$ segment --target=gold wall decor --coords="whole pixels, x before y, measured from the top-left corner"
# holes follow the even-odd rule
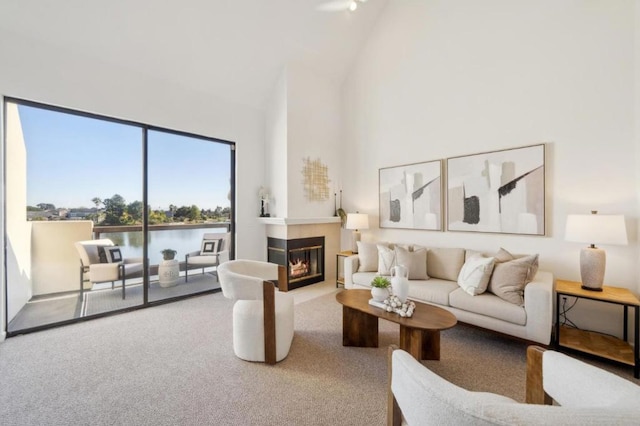
[[[330,195],[328,172],[328,167],[321,162],[320,159],[312,160],[308,157],[303,159],[303,167],[302,171],[304,188],[307,199],[311,201],[323,201],[328,199]]]

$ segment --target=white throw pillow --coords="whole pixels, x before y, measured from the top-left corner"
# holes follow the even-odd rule
[[[399,246],[398,245],[395,249],[396,264],[405,266],[408,271],[408,279],[413,280],[428,280],[429,278],[427,268],[427,248],[416,249],[414,246],[414,251],[411,252]]]
[[[396,254],[394,250],[390,249],[387,245],[381,244],[377,244],[378,256],[378,271],[377,271],[379,275],[389,276],[391,273],[390,271],[392,267],[396,265]]]
[[[378,252],[377,247],[375,243],[367,243],[359,241],[357,243],[358,250],[359,264],[358,272],[376,272],[378,269]]]
[[[495,263],[495,257],[483,257],[480,255],[473,255],[464,264],[458,276],[458,285],[467,293],[473,296],[481,294],[486,291]]]

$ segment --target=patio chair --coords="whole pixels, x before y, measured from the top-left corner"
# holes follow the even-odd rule
[[[271,263],[249,260],[233,260],[221,263],[218,268],[220,285],[224,296],[235,301],[233,308],[233,347],[235,355],[239,358],[247,361],[262,362],[272,365],[288,356],[294,335],[294,303],[292,295],[278,291],[273,281],[286,278],[286,267]]]
[[[81,263],[80,270],[80,296],[82,297],[84,289],[84,283],[89,282],[92,288],[95,283],[111,282],[113,290],[115,281],[121,281],[122,285],[122,299],[125,299],[125,282],[126,278],[136,276],[141,276],[143,271],[143,262],[142,258],[136,258],[122,259],[119,251],[110,239],[100,239],[96,240],[91,240],[75,242],[75,246],[79,254]],[[113,247],[113,257],[109,256],[107,248]]]
[[[230,239],[230,233],[204,233],[200,250],[187,253],[185,257],[185,282],[188,282],[189,267],[195,267],[202,268],[203,275],[206,267],[216,267],[212,274],[217,275],[217,266],[229,259]]]

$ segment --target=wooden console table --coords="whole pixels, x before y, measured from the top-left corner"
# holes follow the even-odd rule
[[[640,377],[640,359],[639,355],[640,343],[640,300],[630,291],[626,288],[603,286],[603,291],[593,291],[581,289],[581,283],[562,280],[556,280],[556,304],[555,345],[556,349],[567,348],[633,366],[635,379]],[[622,340],[615,337],[599,333],[560,325],[561,296],[568,296],[615,304],[623,306],[624,312],[623,336]],[[634,308],[634,348],[628,342],[628,307]]]

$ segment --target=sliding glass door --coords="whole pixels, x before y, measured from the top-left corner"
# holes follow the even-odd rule
[[[203,240],[222,241],[232,228],[231,203],[233,191],[233,143],[226,142],[19,100],[5,99],[5,179],[6,257],[7,331],[10,335],[89,317],[145,306],[219,288],[216,275],[217,252],[205,252]]]

